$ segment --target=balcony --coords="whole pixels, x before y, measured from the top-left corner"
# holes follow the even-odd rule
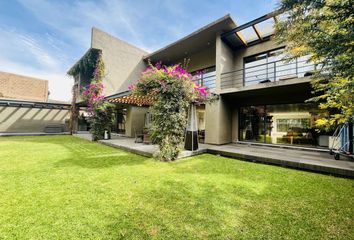
[[[290,61],[285,60],[281,60],[255,65],[245,67],[245,68],[223,73],[221,75],[221,90],[236,88],[238,89],[249,86],[254,85],[258,85],[275,82],[280,82],[306,77],[312,75],[316,69],[316,65],[312,62],[308,62],[308,57],[304,56],[306,57],[297,58]]]
[[[214,92],[216,87],[216,76],[214,71],[212,74],[209,74],[205,76],[198,77],[195,81],[196,83],[200,84],[200,85],[208,88],[210,92]]]

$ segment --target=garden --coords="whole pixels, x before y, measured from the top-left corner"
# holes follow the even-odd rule
[[[167,163],[133,154],[71,136],[38,136],[36,137],[6,137],[0,139],[0,239],[7,239],[354,239],[354,233],[354,184],[353,180],[273,166],[252,163],[206,154]]]

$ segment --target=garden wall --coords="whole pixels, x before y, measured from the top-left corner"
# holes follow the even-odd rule
[[[50,109],[38,108],[18,107],[14,107],[0,106],[0,133],[37,133],[44,132],[45,127],[51,124],[62,124],[64,127],[65,121],[69,119],[69,110],[65,109]]]

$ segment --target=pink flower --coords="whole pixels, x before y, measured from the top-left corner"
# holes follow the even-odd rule
[[[129,91],[130,89],[131,91],[136,89],[136,85],[134,84],[130,84],[128,87]]]

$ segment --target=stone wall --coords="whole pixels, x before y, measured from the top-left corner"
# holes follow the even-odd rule
[[[0,98],[26,100],[43,101],[47,101],[48,97],[48,81],[20,75],[9,73],[4,72],[0,72]]]

